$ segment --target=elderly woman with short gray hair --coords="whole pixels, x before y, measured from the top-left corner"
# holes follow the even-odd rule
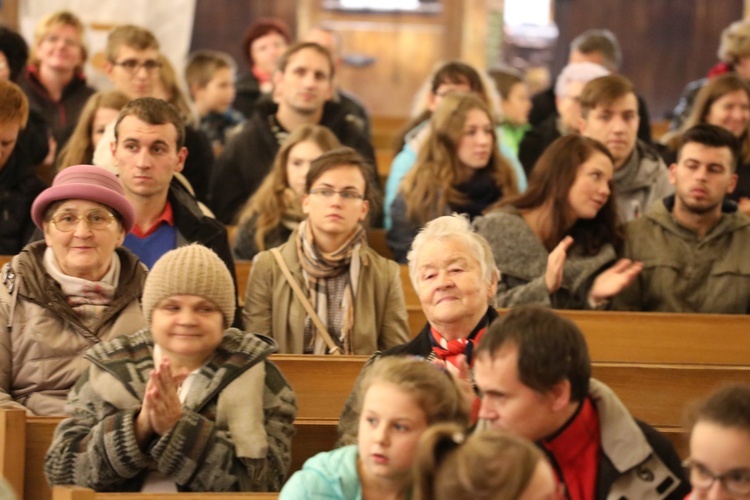
[[[469,372],[473,362],[473,351],[489,324],[499,316],[494,307],[494,299],[500,274],[496,266],[490,246],[482,236],[474,232],[466,216],[455,214],[436,218],[426,224],[415,238],[407,255],[410,277],[428,323],[410,342],[374,354],[364,367],[342,413],[339,426],[340,442],[350,444],[355,438],[357,429],[356,396],[360,381],[373,362],[383,356],[402,355],[420,356],[429,361],[444,364],[446,369],[461,379],[472,403],[473,414],[478,408],[478,400],[473,394]]]

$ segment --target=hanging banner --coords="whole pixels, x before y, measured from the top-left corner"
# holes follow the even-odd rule
[[[56,0],[20,0],[19,17],[20,30],[27,42],[32,46],[34,29],[38,21],[50,13],[61,10],[68,10],[76,14],[86,26],[86,44],[89,54],[86,67],[86,73],[89,84],[100,89],[112,87],[102,69],[105,61],[104,50],[108,34],[115,25],[126,24],[139,25],[152,31],[160,43],[161,52],[173,63],[178,75],[182,75],[191,40],[195,11],[196,0]]]

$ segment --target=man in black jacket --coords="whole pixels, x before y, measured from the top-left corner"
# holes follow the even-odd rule
[[[34,165],[26,149],[17,143],[20,131],[26,126],[29,113],[29,102],[20,88],[12,82],[0,80],[0,254],[14,255],[20,251],[34,232],[34,225],[31,219],[30,210],[33,201],[44,188],[44,184],[36,175]]]
[[[145,97],[130,102],[119,114],[115,127],[115,140],[111,145],[115,165],[126,196],[136,210],[136,223],[125,239],[124,246],[131,250],[150,268],[164,253],[177,247],[197,242],[213,250],[226,264],[236,284],[235,269],[225,227],[219,222],[204,213],[195,199],[174,177],[183,170],[188,151],[184,146],[185,131],[183,121],[174,107],[160,99]]]
[[[241,130],[229,140],[214,166],[209,195],[209,203],[217,218],[227,224],[232,223],[243,204],[257,189],[269,171],[279,147],[291,132],[306,124],[317,124],[329,127],[342,144],[353,148],[374,165],[374,151],[360,123],[348,118],[349,114],[338,103],[328,100],[332,97],[334,65],[330,53],[318,44],[310,42],[300,42],[289,47],[279,62],[279,69],[274,78],[274,103],[269,99],[256,103],[255,111],[244,124]]]
[[[592,29],[586,31],[579,35],[571,42],[568,63],[591,62],[603,66],[613,73],[618,73],[622,60],[622,55],[618,40],[610,30]],[[550,88],[535,95],[532,99],[532,109],[529,116],[529,122],[534,126],[538,125],[547,117],[557,113],[554,88]],[[637,95],[639,120],[638,138],[648,144],[652,144],[649,115],[645,99]]]
[[[604,384],[591,378],[591,363],[585,339],[577,326],[548,308],[540,306],[522,306],[511,310],[499,320],[492,324],[479,342],[474,367],[474,379],[482,394],[478,425],[508,430],[533,441],[545,452],[570,498],[666,499],[682,500],[691,489],[684,476],[680,460],[672,445],[665,437],[648,425],[633,418],[614,392]]]

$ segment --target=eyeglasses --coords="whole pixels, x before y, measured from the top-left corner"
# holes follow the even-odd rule
[[[80,46],[80,43],[76,40],[69,38],[62,37],[57,35],[49,35],[45,37],[44,36],[43,41],[47,42],[53,45],[62,40],[65,46],[69,48],[75,48]]]
[[[689,470],[691,483],[694,488],[700,490],[709,490],[717,479],[726,492],[739,497],[743,497],[750,496],[750,469],[744,468],[731,469],[721,474],[714,473],[701,463],[689,459],[683,462],[683,467]]]
[[[81,220],[85,221],[88,227],[92,230],[102,230],[110,227],[115,218],[113,214],[107,211],[94,209],[87,212],[83,215],[76,215],[71,212],[64,211],[54,214],[50,220],[60,232],[70,232],[75,230]]]
[[[128,59],[118,62],[112,61],[111,63],[116,66],[121,66],[126,72],[131,73],[136,73],[142,66],[149,74],[162,66],[160,62],[153,59],[149,59],[144,61],[140,61],[136,59]]]
[[[324,198],[331,198],[337,193],[343,200],[347,201],[364,200],[364,195],[361,194],[353,190],[347,190],[339,191],[329,188],[322,187],[324,188],[317,188],[310,190],[310,194],[321,196]]]

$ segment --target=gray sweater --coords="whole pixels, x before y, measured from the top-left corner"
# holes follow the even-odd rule
[[[569,252],[564,266],[562,284],[559,290],[550,296],[545,285],[545,275],[549,253],[542,243],[517,211],[512,208],[492,212],[476,219],[473,224],[476,231],[487,239],[492,249],[495,261],[501,273],[496,297],[498,307],[508,307],[521,304],[539,303],[562,309],[584,309],[588,307],[588,294],[595,278],[601,271],[615,262],[616,256],[613,246],[605,244],[595,256],[583,256],[577,250],[574,243]]]

